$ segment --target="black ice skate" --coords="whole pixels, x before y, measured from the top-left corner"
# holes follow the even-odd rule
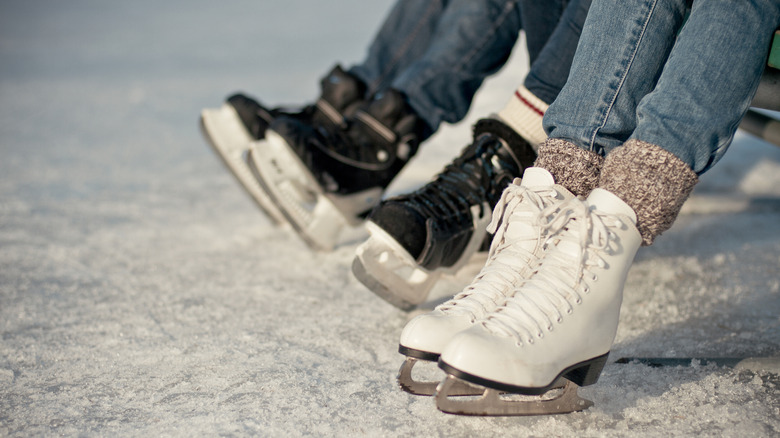
[[[322,88],[322,97],[314,104],[296,108],[268,108],[253,98],[241,93],[233,94],[219,109],[204,109],[201,114],[200,124],[203,135],[234,176],[265,213],[278,224],[287,224],[285,217],[262,188],[247,166],[247,157],[250,146],[260,153],[265,149],[265,135],[268,128],[278,117],[290,118],[307,124],[320,123],[331,128],[343,125],[345,117],[351,114],[363,101],[365,85],[358,79],[336,66],[321,82]]]
[[[372,213],[367,224],[370,238],[357,249],[352,272],[366,286],[385,300],[402,309],[409,309],[423,302],[436,281],[445,273],[456,273],[478,250],[486,250],[489,245],[489,236],[486,231],[493,208],[500,198],[502,192],[514,179],[522,175],[524,168],[532,166],[536,155],[530,144],[499,120],[485,119],[478,122],[474,129],[474,141],[434,180],[416,192],[386,200]]]
[[[254,149],[250,153],[249,164],[258,180],[291,225],[312,248],[328,251],[334,247],[343,228],[360,224],[365,216],[380,200],[384,189],[414,154],[420,142],[430,131],[426,124],[409,108],[404,97],[396,90],[388,90],[376,96],[346,120],[346,125],[334,130],[320,123],[308,124],[294,118],[278,118],[270,127],[266,135],[269,143],[262,153]]]

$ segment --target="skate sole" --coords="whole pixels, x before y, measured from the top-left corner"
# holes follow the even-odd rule
[[[257,154],[251,148],[248,159],[249,167],[261,186],[280,210],[286,220],[310,248],[322,251],[332,251],[338,242],[342,230],[355,222],[359,222],[358,218],[347,218],[331,198],[336,195],[326,195],[318,182],[300,159],[281,136],[270,130],[266,134],[267,143],[263,154]]]
[[[249,169],[247,162],[247,153],[249,146],[254,140],[243,126],[234,108],[228,104],[224,104],[220,109],[204,109],[201,114],[200,121],[200,128],[204,138],[247,194],[252,198],[261,210],[277,225],[285,225],[286,221],[280,210],[276,206]]]
[[[429,270],[419,265],[406,249],[381,227],[370,221],[365,224],[370,237],[356,249],[356,254],[352,267],[354,276],[370,290],[389,303],[403,310],[410,310],[425,301],[438,280],[444,275],[454,275],[476,255],[484,239],[487,225],[490,219],[490,215],[479,218],[479,206],[474,206],[471,213],[474,220],[474,231],[471,238],[459,260],[452,266]]]
[[[595,384],[607,360],[609,352],[605,354],[579,363],[568,367],[556,376],[552,383],[539,387],[530,387],[518,386],[485,378],[461,371],[439,359],[439,367],[447,374],[470,383],[493,389],[510,393],[526,395],[542,395],[556,387],[561,378],[565,379],[570,381],[578,386],[586,386]]]

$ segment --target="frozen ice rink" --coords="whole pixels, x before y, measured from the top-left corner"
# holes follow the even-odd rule
[[[197,125],[200,108],[217,106],[233,90],[246,90],[270,104],[302,103],[317,97],[319,78],[337,61],[347,65],[359,60],[392,1],[134,1],[0,1],[0,436],[304,436],[780,436],[780,376],[766,371],[730,369],[693,362],[680,367],[651,368],[643,364],[614,364],[619,357],[763,357],[780,355],[780,148],[739,133],[729,153],[700,183],[675,226],[639,255],[627,282],[620,329],[610,360],[597,384],[579,391],[596,404],[587,411],[561,416],[513,418],[459,417],[438,412],[432,399],[411,396],[398,389],[394,379],[403,357],[396,352],[399,334],[410,316],[378,299],[351,276],[350,266],[358,237],[329,254],[314,254],[297,238],[275,229],[241,190],[201,137]],[[470,123],[502,107],[524,74],[526,59],[521,46],[506,69],[485,85],[465,122],[440,130],[391,188],[395,193],[424,183],[470,141]],[[442,283],[429,307],[457,291]]]

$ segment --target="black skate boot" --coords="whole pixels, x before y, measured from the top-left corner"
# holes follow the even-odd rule
[[[291,117],[282,117],[275,120],[267,132],[268,145],[263,153],[250,152],[249,164],[258,180],[293,227],[310,246],[324,251],[334,248],[343,227],[359,225],[365,216],[380,200],[385,188],[414,154],[420,142],[430,135],[430,127],[411,110],[402,94],[394,90],[387,90],[367,102],[339,127],[327,122],[306,123]]]
[[[409,309],[423,302],[436,281],[445,273],[454,274],[477,252],[489,248],[490,237],[486,230],[491,214],[503,191],[514,179],[522,176],[524,169],[533,165],[536,155],[531,145],[518,134],[499,120],[483,119],[474,126],[474,142],[432,181],[417,191],[383,201],[371,214],[367,223],[370,238],[357,248],[352,272],[366,286],[385,300],[402,309]]]
[[[200,121],[201,131],[208,142],[240,183],[261,208],[265,212],[278,224],[287,224],[286,219],[278,208],[270,199],[247,167],[247,153],[251,146],[261,154],[264,147],[266,131],[273,121],[280,117],[293,119],[305,124],[317,123],[332,129],[345,125],[345,117],[353,114],[364,101],[366,87],[359,79],[346,72],[338,64],[328,75],[321,80],[322,95],[316,103],[298,108],[268,108],[255,99],[241,93],[230,95],[220,109],[206,109],[202,111]]]

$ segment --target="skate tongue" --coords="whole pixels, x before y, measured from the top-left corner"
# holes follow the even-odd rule
[[[522,180],[521,185],[528,187],[549,186],[553,186],[555,183],[553,176],[545,169],[537,167],[530,167],[525,170]]]
[[[631,219],[632,223],[635,225],[637,221],[636,214],[633,209],[617,196],[606,190],[598,188],[595,188],[588,197],[586,202],[590,207],[603,212],[620,216],[621,215],[625,216]]]
[[[534,240],[539,235],[538,228],[538,211],[523,209],[516,209],[511,213],[510,223],[507,228],[505,234],[505,238],[509,240],[514,240],[527,241],[530,245],[535,245]],[[535,187],[551,187],[555,184],[552,176],[546,169],[535,167],[530,167],[525,170],[522,180],[515,179],[514,183],[526,188]],[[526,250],[532,250],[533,246],[531,247]]]

